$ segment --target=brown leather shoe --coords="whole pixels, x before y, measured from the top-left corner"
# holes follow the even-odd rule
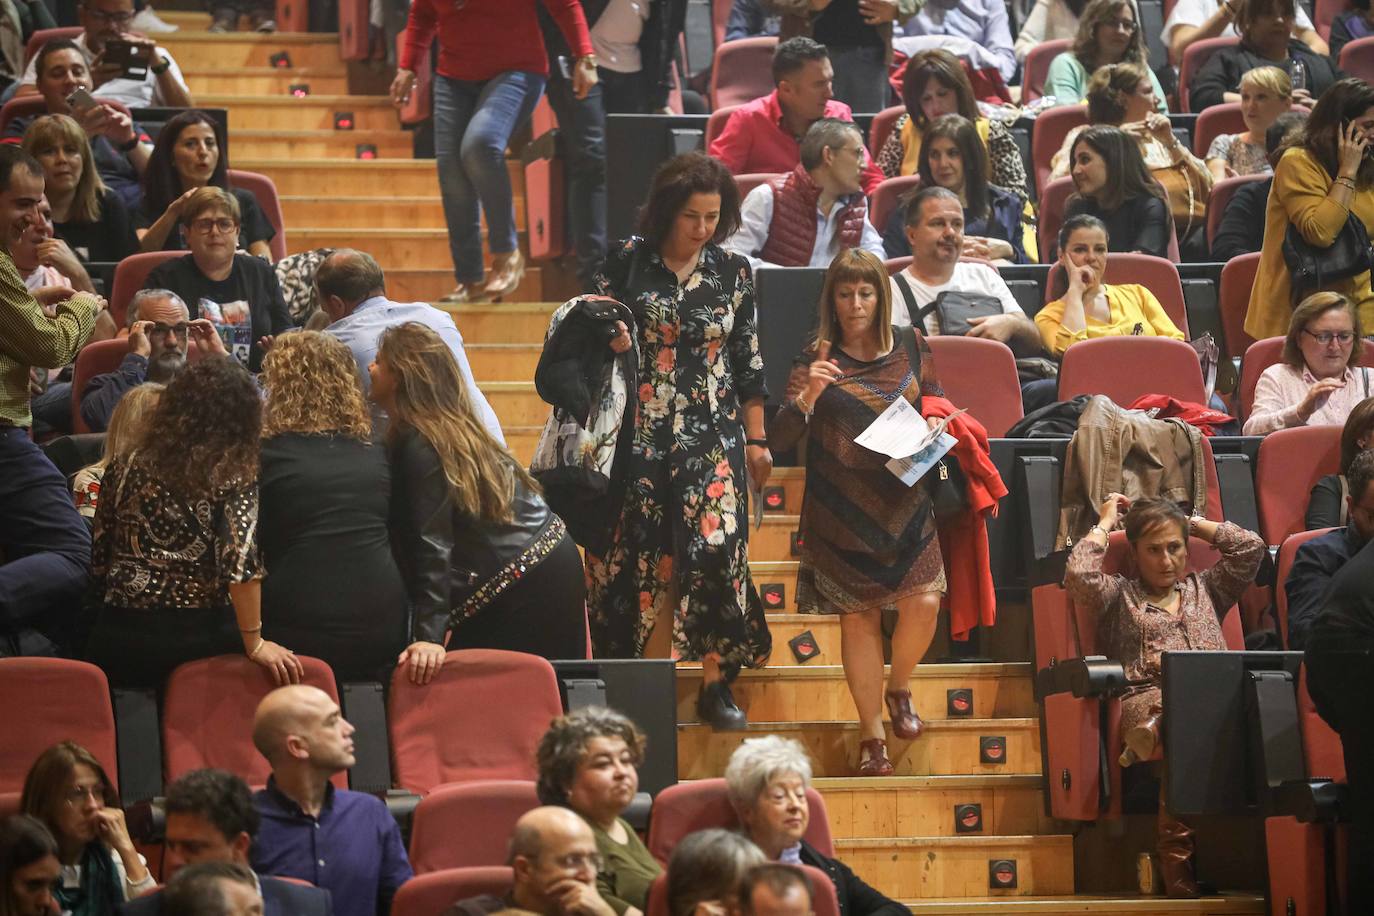
[[[1200,888],[1195,878],[1193,858],[1194,849],[1193,832],[1186,824],[1169,813],[1161,802],[1159,809],[1157,839],[1157,855],[1164,892],[1171,898],[1194,898],[1200,896]]]
[[[878,738],[860,740],[860,760],[857,770],[857,775],[863,777],[882,777],[894,775],[894,767],[886,752],[885,742]]]
[[[507,254],[494,256],[493,261],[492,274],[482,291],[483,295],[496,302],[500,301],[506,296],[513,294],[520,284],[525,274],[525,262],[522,254],[518,249]]]
[[[885,700],[891,721],[893,733],[898,737],[909,740],[919,737],[923,730],[923,722],[913,709],[910,689],[899,689],[885,691]]]
[[[1158,715],[1152,715],[1139,725],[1125,731],[1122,736],[1123,743],[1125,747],[1118,761],[1123,768],[1138,762],[1148,761],[1153,757],[1160,742],[1160,719]]]

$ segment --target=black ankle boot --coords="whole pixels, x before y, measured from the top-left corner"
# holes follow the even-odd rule
[[[704,684],[699,693],[697,704],[698,717],[718,731],[743,730],[748,724],[746,714],[736,705],[728,683],[723,680],[708,684]]]

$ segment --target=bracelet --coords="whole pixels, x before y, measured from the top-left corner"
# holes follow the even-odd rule
[[[793,404],[802,414],[809,418],[812,414],[814,409],[812,405],[807,404],[802,395],[798,394],[794,400]]]
[[[1349,188],[1353,191],[1357,190],[1356,184],[1352,179],[1341,176],[1339,176],[1334,180],[1334,184],[1342,184]]]
[[[137,148],[140,142],[140,138],[136,130],[133,138],[124,144],[119,145],[116,149],[121,153],[127,154]]]
[[[768,448],[768,443],[766,439],[754,438],[746,438],[745,442],[746,446],[753,446],[757,447]]]
[[[254,660],[262,648],[265,644],[265,639],[260,638],[252,651],[247,654],[247,656],[250,660]]]
[[[592,54],[577,58],[577,64],[579,65],[588,64],[593,67],[598,66],[598,61],[595,54]]]
[[[171,61],[167,56],[162,56],[159,63],[150,67],[150,71],[156,76],[160,76],[167,72],[171,66]]]
[[[239,628],[240,633],[248,633],[261,632],[263,627],[260,621],[258,625],[253,628]]]

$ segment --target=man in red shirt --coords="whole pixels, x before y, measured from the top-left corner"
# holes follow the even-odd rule
[[[826,47],[807,37],[795,37],[779,44],[771,64],[775,92],[741,106],[731,114],[722,132],[710,143],[709,154],[723,162],[732,174],[793,172],[800,161],[799,143],[811,124],[824,117],[852,121],[851,108],[832,98],[833,71]],[[872,158],[868,155],[863,177],[863,192],[871,194],[884,177]]]

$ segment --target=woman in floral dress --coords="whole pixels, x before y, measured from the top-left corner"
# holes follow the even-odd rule
[[[640,219],[640,233],[610,252],[596,291],[623,301],[636,316],[636,328],[623,328],[610,345],[619,353],[631,347],[631,332],[638,336],[639,357],[637,423],[626,460],[624,501],[605,556],[586,555],[592,635],[596,657],[641,657],[661,609],[673,609],[673,656],[703,663],[703,687],[697,703],[701,717],[718,728],[742,728],[747,722],[731,696],[728,681],[740,667],[763,664],[771,648],[771,637],[748,567],[748,490],[763,487],[773,463],[765,441],[763,405],[766,392],[758,344],[751,273],[747,261],[718,247],[739,225],[739,196],[732,177],[719,162],[695,152],[674,158],[659,168]]]

